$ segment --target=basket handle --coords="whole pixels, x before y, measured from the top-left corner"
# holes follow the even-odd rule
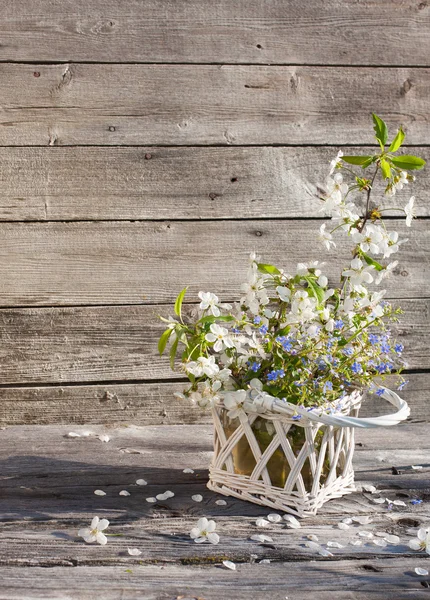
[[[311,421],[339,427],[371,428],[392,426],[398,424],[402,421],[406,420],[410,413],[410,409],[408,403],[402,399],[394,392],[384,387],[384,392],[381,396],[398,409],[395,413],[372,418],[366,418],[350,417],[337,414],[317,414],[302,407],[274,398],[267,394],[260,394],[254,399],[254,403],[268,410],[291,417],[292,413],[305,417]]]

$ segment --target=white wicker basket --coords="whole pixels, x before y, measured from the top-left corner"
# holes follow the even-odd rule
[[[355,491],[352,461],[354,450],[354,428],[359,427],[367,428],[394,425],[406,419],[410,412],[407,403],[391,390],[385,389],[383,397],[399,409],[394,414],[372,418],[357,418],[362,398],[360,393],[354,392],[344,400],[341,411],[335,414],[321,414],[278,400],[262,392],[253,400],[262,413],[240,411],[234,429],[226,428],[226,410],[222,404],[213,407],[214,431],[214,455],[210,469],[209,489],[227,496],[232,496],[281,511],[288,512],[301,517],[315,515],[320,507],[329,500]],[[287,467],[285,484],[281,488],[272,484],[274,454],[278,457],[281,453]],[[257,419],[270,422],[271,440],[263,449],[256,436],[255,424]],[[244,446],[252,459],[252,467],[245,474],[237,467],[238,457]],[[299,432],[303,441],[299,450],[291,445],[292,433],[297,427],[304,428]]]

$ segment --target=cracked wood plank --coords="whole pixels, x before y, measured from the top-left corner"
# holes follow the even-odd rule
[[[185,221],[169,222],[0,223],[2,246],[0,250],[0,302],[2,306],[115,304],[172,302],[184,285],[189,285],[188,298],[195,298],[198,291],[210,289],[224,300],[238,299],[240,282],[245,280],[249,253],[257,250],[266,261],[293,271],[298,263],[320,257],[322,245],[315,239],[320,223],[313,221],[268,220],[193,222]],[[414,223],[413,237],[402,248],[394,274],[384,284],[388,291],[387,297],[396,298],[430,297],[429,281],[430,231],[426,220]],[[338,249],[331,254],[326,273],[335,284],[351,247],[347,240],[338,238]],[[403,219],[390,221],[390,227],[399,231],[401,238],[409,237],[410,231]]]
[[[218,0],[215,11],[211,0],[177,0],[173,3],[125,0],[120,6],[113,0],[93,0],[90,8],[84,0],[77,0],[66,5],[42,0],[28,0],[24,5],[4,3],[2,10],[0,60],[47,61],[159,62],[190,63],[266,63],[374,65],[429,65],[430,45],[428,34],[430,22],[427,2],[391,1],[389,13],[382,28],[380,4],[372,0],[359,1],[317,0],[311,3],[291,2],[275,2],[271,0],[236,0],[233,5],[229,0]]]
[[[82,220],[220,219],[297,218],[323,216],[322,203],[317,198],[323,191],[330,161],[337,152],[336,147],[228,147],[199,148],[127,147],[61,147],[52,152],[49,148],[0,148],[0,219],[11,221]],[[420,173],[415,184],[406,188],[395,204],[404,205],[412,192],[417,198],[417,216],[430,216],[429,204],[421,201],[429,192],[429,179]],[[380,207],[386,208],[393,204],[392,199],[385,197],[380,186],[375,186],[374,197]],[[374,152],[376,148],[344,147],[344,154],[364,154]],[[408,152],[430,160],[430,148],[410,147]]]
[[[107,424],[164,425],[202,423],[209,423],[211,418],[209,413],[192,406],[187,402],[177,398],[172,394],[183,391],[187,382],[171,383],[167,382],[106,384],[55,386],[14,387],[0,388],[0,425],[37,424],[41,425],[56,424]],[[412,373],[405,376],[409,381],[408,386],[401,392],[401,396],[408,402],[411,408],[411,418],[414,422],[428,421],[428,390],[430,386],[430,373]],[[374,396],[366,399],[361,410],[361,416],[375,416],[386,413],[390,408]],[[390,387],[389,379],[385,384]]]
[[[167,316],[172,313],[171,306],[117,306],[15,309],[1,309],[0,314],[0,330],[2,334],[0,384],[71,383],[124,382],[138,380],[145,382],[182,378],[183,372],[171,372],[168,357],[158,355],[157,343],[164,326],[157,315]],[[393,337],[397,337],[405,346],[404,355],[411,369],[429,369],[430,365],[427,344],[430,322],[428,317],[430,304],[428,299],[404,299],[400,303],[404,311],[400,323],[392,326]],[[57,390],[56,395],[68,394],[66,387],[65,391]]]
[[[409,144],[427,144],[430,132],[430,78],[428,69],[404,68],[372,68],[284,66],[141,65],[135,64],[27,64],[1,63],[0,67],[2,119],[0,144],[5,146],[24,145],[155,145],[352,144],[371,144],[375,142],[368,111],[377,96],[378,112],[389,124],[402,125],[406,131]]]

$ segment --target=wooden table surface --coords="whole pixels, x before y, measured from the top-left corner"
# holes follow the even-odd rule
[[[355,459],[357,486],[375,484],[378,494],[361,491],[327,504],[317,516],[301,520],[301,529],[289,529],[284,521],[261,530],[255,524],[256,518],[272,511],[225,496],[226,507],[215,504],[221,497],[206,489],[211,449],[211,427],[207,425],[157,426],[153,427],[11,426],[0,431],[1,473],[0,512],[1,600],[50,599],[162,600],[184,599],[225,600],[245,599],[306,600],[314,592],[323,600],[428,599],[430,578],[415,575],[415,566],[430,569],[430,556],[411,550],[407,545],[419,526],[430,525],[430,445],[426,424],[407,424],[394,430],[358,431]],[[108,545],[87,545],[76,533],[96,515],[110,520]],[[220,545],[194,544],[188,533],[202,515],[216,520]],[[344,547],[330,549],[334,557],[325,559],[305,546],[309,534],[317,535],[321,544],[337,541]],[[400,536],[400,544],[381,547],[358,535],[358,531],[385,532]],[[336,526],[344,517],[371,516],[370,525],[352,524],[347,531]],[[372,500],[379,495],[407,504],[390,509]],[[152,505],[145,500],[169,489],[175,497]],[[248,539],[257,532],[271,536],[274,542],[263,544]],[[80,433],[91,430],[95,436],[74,438],[66,437],[70,431]],[[236,572],[223,566],[224,559],[236,562]],[[126,548],[137,548],[143,553],[137,557],[129,556]],[[111,437],[109,442],[101,442],[96,436],[103,433]],[[196,493],[204,497],[200,504],[191,499]],[[147,486],[136,485],[137,478],[147,480]],[[94,495],[96,488],[106,492],[105,496]],[[183,473],[184,468],[194,468],[194,474]],[[351,545],[352,540],[362,540],[362,546]],[[423,470],[413,470],[410,465],[423,465]],[[120,490],[127,490],[131,496],[119,496]],[[411,499],[424,500],[413,506]],[[269,558],[270,564],[259,562]]]

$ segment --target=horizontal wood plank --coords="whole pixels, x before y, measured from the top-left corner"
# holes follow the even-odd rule
[[[342,64],[429,65],[430,45],[428,36],[429,12],[426,3],[392,1],[382,28],[380,5],[372,0],[357,3],[352,0],[319,0],[304,4],[299,1],[282,2],[270,0],[218,0],[216,6],[209,0],[177,0],[173,3],[127,0],[118,5],[114,0],[93,0],[90,7],[84,0],[79,0],[67,5],[41,0],[33,0],[23,3],[5,3],[2,10],[0,60],[49,61],[161,62],[286,63]]]
[[[318,198],[324,189],[330,161],[337,153],[337,147],[214,147],[210,148],[196,147],[169,148],[157,147],[93,147],[17,148],[0,148],[0,220],[17,221],[77,220],[218,219],[296,218],[323,216],[322,205]],[[429,175],[425,171],[418,174],[415,184],[407,188],[393,200],[385,197],[380,187],[375,186],[373,197],[382,208],[404,204],[412,192],[417,197],[417,216],[430,216],[430,205],[422,200],[430,193]],[[344,147],[344,154],[363,154],[374,152],[374,148]],[[411,147],[407,151],[430,160],[430,149],[426,147]],[[362,207],[364,199],[362,194],[353,199]]]
[[[327,261],[327,274],[335,284],[339,279],[340,271],[350,253],[351,244],[340,237],[337,251],[327,254],[318,240],[319,223],[314,221],[252,220],[248,221],[178,222],[160,222],[5,223],[0,224],[0,306],[116,304],[171,302],[185,285],[189,285],[189,300],[195,300],[198,290],[211,290],[225,300],[239,299],[241,282],[245,280],[249,253],[257,250],[264,260],[289,269],[296,269],[296,263],[319,258]],[[430,253],[430,230],[426,221],[416,221],[413,230],[406,227],[403,219],[390,221],[390,226],[410,241],[403,245],[398,258],[399,264],[391,278],[386,281],[389,297],[430,297],[429,257]]]
[[[308,600],[310,595],[316,595],[321,600],[385,600],[390,597],[400,600],[428,600],[428,590],[423,587],[413,571],[418,562],[415,557],[391,559],[371,563],[360,561],[340,561],[322,565],[320,561],[305,564],[301,561],[288,563],[281,562],[269,565],[240,565],[240,573],[230,573],[220,565],[224,555],[216,549],[213,553],[215,565],[206,567],[194,566],[182,566],[138,565],[128,559],[121,566],[84,566],[71,569],[72,561],[66,562],[67,566],[59,566],[49,569],[38,567],[23,569],[19,567],[2,567],[3,589],[1,595],[2,600],[42,599],[69,600],[72,594],[73,600],[88,600],[92,586],[102,591],[104,600],[158,600],[163,597],[178,600],[249,600],[266,600],[269,595],[272,600],[284,600],[289,597],[298,600]]]
[[[173,394],[183,390],[186,383],[161,382],[157,383],[53,386],[49,387],[0,388],[0,425],[36,424],[41,425],[56,424],[104,424],[167,425],[190,423],[208,423],[212,420],[209,411],[200,410],[184,400],[177,399]],[[410,383],[400,394],[411,406],[411,420],[428,422],[428,390],[430,386],[430,373],[413,373],[406,376]],[[376,396],[371,396],[364,402],[361,412],[361,416],[375,416],[386,413],[391,409]],[[63,372],[59,368],[58,377]],[[390,387],[389,381],[385,384]]]
[[[0,145],[170,145],[219,144],[223,145],[276,144],[373,144],[374,139],[370,116],[374,109],[393,126],[403,125],[407,133],[409,144],[427,144],[430,132],[430,78],[428,69],[400,68],[340,68],[256,66],[146,65],[83,64],[35,65],[3,63],[0,67],[0,77],[2,81],[1,106]]]
[[[158,315],[168,315],[172,310],[165,306],[140,306],[118,307],[107,307],[52,309],[5,309],[0,312],[0,329],[2,334],[0,384],[90,382],[112,382],[132,380],[158,381],[181,376],[181,372],[170,372],[168,356],[158,356],[157,343],[163,327]],[[401,317],[401,323],[392,329],[393,333],[405,346],[404,356],[411,369],[430,369],[430,361],[428,353],[428,340],[430,336],[429,300],[403,300],[401,304],[405,312]],[[56,390],[55,396],[61,395],[62,391]],[[159,392],[153,391],[154,397],[154,402]]]

